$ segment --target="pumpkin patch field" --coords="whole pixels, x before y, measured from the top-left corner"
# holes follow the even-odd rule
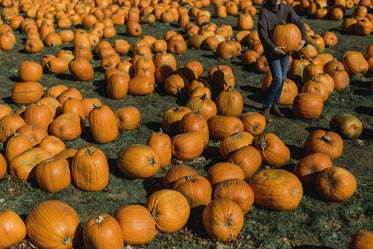
[[[363,0],[307,1],[287,0],[306,24],[308,39],[307,46],[291,55],[288,74],[279,105],[284,117],[272,116],[273,122],[267,122],[261,112],[263,97],[271,82],[271,76],[256,29],[259,11],[263,2],[259,0],[98,0],[94,1],[58,0],[49,1],[23,0],[0,0],[0,248],[274,248],[372,248],[373,242],[373,34],[373,1]],[[272,39],[280,40],[294,27],[283,27]]]

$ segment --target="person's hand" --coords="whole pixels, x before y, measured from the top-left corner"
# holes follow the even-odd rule
[[[276,53],[278,55],[286,55],[285,48],[286,47],[277,47],[274,49],[274,53]]]
[[[306,41],[305,40],[301,40],[301,42],[299,42],[299,46],[296,51],[298,51],[302,49],[306,43]]]

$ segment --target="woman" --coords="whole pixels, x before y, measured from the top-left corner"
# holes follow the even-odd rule
[[[262,113],[268,122],[272,121],[270,110],[273,105],[275,114],[281,117],[285,117],[280,111],[278,105],[283,86],[283,82],[285,81],[289,62],[289,54],[285,52],[285,47],[277,47],[271,40],[271,31],[278,25],[282,25],[284,20],[287,23],[292,23],[298,26],[302,35],[302,40],[299,44],[298,51],[306,44],[307,39],[306,28],[300,17],[296,13],[291,6],[284,3],[280,0],[267,0],[267,1],[259,13],[257,28],[260,40],[264,48],[264,53],[267,59],[273,79],[272,79],[271,84],[267,92],[267,95],[264,101]]]

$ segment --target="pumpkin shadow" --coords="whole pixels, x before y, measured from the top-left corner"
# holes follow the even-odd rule
[[[360,96],[371,96],[370,85],[368,82],[364,82],[360,80],[353,80],[350,82],[350,86],[354,86],[352,88],[353,93]]]
[[[60,74],[56,74],[55,77],[61,80],[71,81],[75,81],[75,80],[71,74],[67,73],[58,73]]]
[[[17,76],[12,76],[8,78],[10,79],[10,80],[14,82],[21,82],[20,78]]]
[[[3,102],[10,105],[10,104],[14,104],[14,102],[13,102],[11,97],[7,96],[9,97],[4,97],[2,98]]]
[[[145,124],[147,128],[155,132],[159,132],[159,131],[162,127],[162,126],[161,122],[148,122]]]
[[[264,95],[262,91],[261,92],[261,88],[248,85],[244,85],[239,87],[243,91],[248,92],[250,93],[246,95],[247,98],[255,102],[262,103],[264,98]]]
[[[205,207],[205,205],[200,205],[202,206],[199,206],[191,208],[191,212],[188,220],[186,225],[190,231],[203,239],[209,239],[210,237],[207,232],[204,226],[202,216],[203,211]]]
[[[117,165],[117,161],[115,157],[115,159],[113,158],[109,158],[111,159],[107,159],[109,167],[109,169],[110,173],[111,173],[115,176],[119,178],[124,178],[124,174],[120,171]]]
[[[314,131],[318,130],[322,129],[320,130],[326,130],[324,128],[320,127],[306,127],[308,128],[304,128],[310,133]]]
[[[291,152],[291,157],[294,159],[299,160],[305,156],[304,148],[302,147],[291,145],[287,145],[287,146]]]
[[[360,114],[371,115],[373,112],[373,108],[369,107],[366,107],[360,106],[355,108],[354,107],[354,111]]]
[[[357,139],[361,139],[369,141],[372,141],[373,139],[373,130],[371,129],[363,128],[363,130],[361,134]]]
[[[98,80],[93,82],[93,85],[97,87],[94,91],[98,93],[100,96],[105,97],[110,97],[107,94],[105,86],[106,83],[105,80]]]
[[[155,176],[148,178],[144,179],[143,184],[144,188],[146,192],[146,199],[147,199],[155,192],[164,189],[163,181],[163,177],[153,177]]]

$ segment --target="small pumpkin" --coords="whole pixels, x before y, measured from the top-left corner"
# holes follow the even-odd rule
[[[165,188],[172,188],[172,185],[178,180],[183,177],[192,176],[198,176],[198,174],[195,170],[190,167],[183,164],[176,164],[171,166],[166,172],[163,179],[163,184]]]
[[[244,179],[244,175],[243,171],[240,167],[235,164],[228,162],[221,162],[213,165],[209,168],[206,175],[212,186],[214,187],[221,182],[228,179],[239,179],[243,180]]]
[[[220,242],[224,242],[229,241],[236,239],[240,232],[243,226],[244,220],[243,212],[239,206],[233,201],[229,199],[224,198],[220,198],[212,201],[207,205],[203,211],[202,218],[204,226],[209,235],[214,239]]]
[[[133,106],[130,106],[126,107],[120,108],[114,111],[114,115],[116,116],[118,124],[118,127],[120,131],[125,131],[137,128],[140,122],[140,114],[139,110],[135,107]]]
[[[302,39],[302,36],[299,28],[294,24],[290,23],[284,23],[280,25],[277,25],[272,31],[271,35],[271,39],[277,47],[285,47],[285,51],[290,52],[296,51],[299,47],[299,44]]]
[[[282,141],[278,136],[272,133],[263,133],[255,140],[254,144],[255,148],[259,151],[262,157],[263,163],[265,163],[273,166],[278,167],[286,163],[290,158],[290,151],[289,149]]]
[[[7,248],[12,246],[24,239],[26,235],[26,228],[25,224],[22,219],[21,219],[17,213],[11,210],[0,211],[0,248]]]
[[[337,159],[342,155],[343,147],[343,141],[341,137],[338,133],[331,131],[327,131],[319,129],[318,130],[312,131],[307,137],[304,144],[304,147],[306,154],[311,154],[317,152],[321,152],[329,156],[331,160]]]
[[[262,162],[262,158],[260,153],[259,152],[255,147],[251,146],[247,145],[249,146],[244,146],[232,153],[230,157],[229,157],[227,161],[234,164],[238,165],[243,171],[244,173],[245,179],[251,177],[259,168]]]
[[[89,61],[85,58],[81,57],[75,57],[75,59],[71,60],[68,65],[69,70],[75,80],[82,81],[88,81],[92,79],[94,75],[94,70],[92,66]]]
[[[94,104],[94,108],[90,112],[88,118],[89,123],[93,138],[94,138],[95,142],[100,143],[107,143],[111,142],[117,138],[118,132],[118,123],[114,113],[111,108],[105,105],[98,105]]]
[[[334,115],[329,122],[329,125],[332,130],[337,132],[339,134],[344,138],[353,139],[358,138],[361,134],[363,130],[363,126],[361,121],[354,115],[350,113],[339,113],[335,115]]]
[[[196,158],[201,155],[204,149],[204,145],[205,145],[204,141],[202,137],[199,133],[195,132],[188,132],[186,133],[182,133],[174,136],[171,140],[171,148],[173,157],[174,157],[179,160],[187,161],[192,160]]]
[[[18,74],[21,81],[25,82],[29,81],[38,82],[41,80],[43,74],[43,70],[42,66],[38,63],[26,60],[21,63],[18,69]]]
[[[373,243],[373,233],[368,231],[360,231],[356,233],[351,237],[351,238],[348,245],[348,249],[368,249]]]
[[[356,179],[355,179],[354,175],[347,170],[343,168],[339,167],[330,167],[325,169],[317,176],[316,183],[316,187],[320,195],[325,199],[331,201],[343,201],[351,197],[354,193],[356,189],[357,185]]]

